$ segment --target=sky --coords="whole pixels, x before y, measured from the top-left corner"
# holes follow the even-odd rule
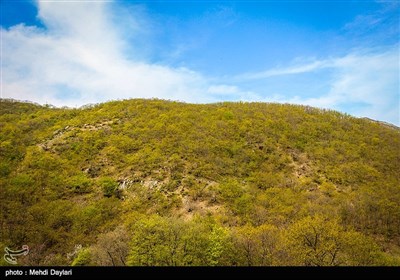
[[[196,103],[207,103],[225,101],[274,102],[300,104],[341,111],[358,117],[365,117],[400,125],[400,69],[399,49],[400,33],[400,1],[360,1],[300,0],[280,1],[258,0],[243,1],[153,0],[142,1],[46,0],[0,0],[1,46],[1,97],[62,106],[77,107],[87,104],[132,98],[156,98]]]

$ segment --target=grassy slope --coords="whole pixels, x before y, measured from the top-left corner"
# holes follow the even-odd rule
[[[109,240],[123,240],[122,264],[188,265],[205,264],[251,265],[286,264],[304,265],[365,264],[399,264],[400,224],[400,130],[380,123],[304,106],[258,103],[187,104],[157,100],[131,100],[110,102],[83,109],[58,109],[2,100],[0,106],[1,243],[16,248],[28,243],[32,252],[23,260],[23,264],[69,264],[79,256],[84,259],[84,250],[74,250],[79,243],[100,261],[82,261],[82,264],[112,264],[103,253]],[[182,242],[188,236],[182,235],[177,246],[181,251],[172,257],[165,248],[155,246],[155,255],[140,258],[140,236],[163,226],[168,229],[181,226],[192,229],[200,236],[204,232],[203,252],[187,251]],[[309,230],[319,231],[327,237],[318,244],[303,245]],[[268,256],[252,248],[260,247],[261,237],[264,230],[271,237]],[[333,246],[350,248],[334,259],[324,256],[332,253]],[[155,236],[160,239],[151,241],[153,245],[166,242],[165,235]],[[220,242],[226,242],[227,252],[222,256]],[[355,251],[366,251],[361,258]],[[348,243],[348,239],[360,241],[356,244]]]

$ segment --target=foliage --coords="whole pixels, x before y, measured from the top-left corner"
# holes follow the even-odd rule
[[[92,257],[93,259],[91,252],[89,248],[84,248],[80,250],[77,256],[73,261],[71,265],[74,266],[87,266],[92,264]]]
[[[208,265],[266,266],[271,265],[400,265],[400,130],[395,126],[367,119],[355,118],[338,112],[296,105],[268,103],[242,103],[188,104],[170,101],[141,99],[114,101],[78,109],[60,108],[2,99],[0,103],[0,201],[1,244],[14,249],[26,244],[32,249],[29,255],[20,259],[20,265]],[[74,250],[77,243],[84,246],[72,259],[67,255]]]
[[[102,190],[105,197],[110,197],[117,194],[118,189],[118,185],[116,181],[109,177],[104,177],[100,179],[98,183]]]

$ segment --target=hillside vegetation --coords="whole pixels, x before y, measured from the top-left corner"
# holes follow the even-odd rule
[[[140,99],[110,102],[78,109],[56,108],[2,99],[0,103],[0,207],[1,234],[0,248],[20,249],[24,244],[30,247],[29,255],[18,258],[18,265],[248,265],[400,265],[400,129],[377,122],[305,106],[259,103],[188,104],[168,101]]]

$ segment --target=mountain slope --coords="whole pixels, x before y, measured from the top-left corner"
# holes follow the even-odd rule
[[[1,243],[4,247],[19,248],[26,244],[30,247],[30,253],[19,260],[19,264],[68,265],[376,265],[400,265],[400,129],[365,119],[359,119],[333,111],[321,110],[305,106],[257,103],[186,104],[177,102],[138,99],[104,103],[80,109],[54,108],[6,100],[0,102]]]

